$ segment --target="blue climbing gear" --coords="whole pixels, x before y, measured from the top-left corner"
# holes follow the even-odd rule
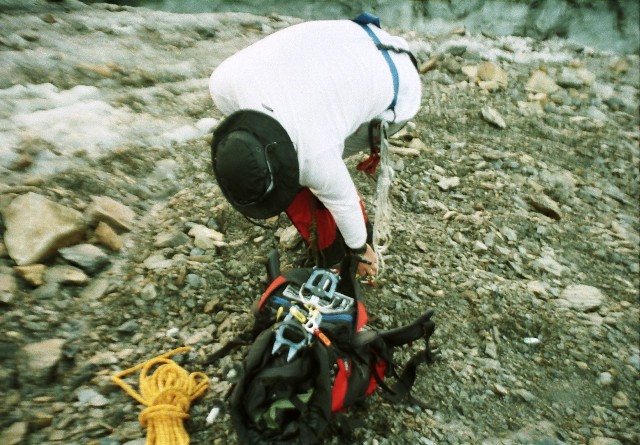
[[[408,53],[408,51],[383,44],[378,37],[368,25],[371,24],[381,29],[380,23],[380,19],[376,16],[367,12],[363,12],[357,17],[352,20],[361,26],[368,34],[372,39],[377,48],[380,50],[390,69],[393,81],[394,97],[388,109],[394,110],[397,102],[399,87],[399,77],[397,69],[388,51],[401,52]]]

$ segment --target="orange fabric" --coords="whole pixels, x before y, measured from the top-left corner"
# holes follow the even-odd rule
[[[264,303],[264,302],[273,291],[278,287],[286,282],[286,278],[281,275],[272,281],[272,282],[265,291],[261,297],[258,303],[258,309],[261,310]]]

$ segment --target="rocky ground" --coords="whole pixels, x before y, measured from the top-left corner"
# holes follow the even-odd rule
[[[223,369],[242,359],[242,350],[210,367],[202,359],[252,323],[250,307],[263,288],[265,273],[261,261],[272,248],[280,249],[285,267],[301,253],[285,218],[270,222],[270,228],[254,227],[227,206],[210,174],[209,132],[221,116],[208,97],[207,78],[215,66],[234,51],[298,19],[237,14],[180,15],[98,4],[90,7],[71,1],[47,4],[33,0],[26,11],[9,8],[0,18],[0,208],[2,212],[0,252],[0,388],[0,444],[143,445],[146,432],[136,420],[141,407],[109,379],[114,373],[185,344],[194,349],[179,361],[188,371],[202,371],[212,379],[209,391],[193,405],[187,427],[193,444],[237,442],[228,416],[224,412],[210,423],[205,418],[230,388]],[[377,395],[351,415],[366,422],[350,439],[330,434],[327,443],[406,444],[640,444],[639,257],[639,56],[604,53],[576,45],[487,35],[468,35],[460,28],[437,38],[405,32],[422,65],[423,107],[406,133],[393,140],[393,241],[380,279],[364,291],[374,327],[389,328],[408,321],[429,307],[435,308],[440,359],[434,365],[421,367],[414,393],[434,407],[430,410],[391,405]],[[355,179],[372,215],[375,184],[354,172]]]

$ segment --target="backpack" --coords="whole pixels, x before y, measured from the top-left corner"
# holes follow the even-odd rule
[[[239,378],[231,390],[230,399],[231,420],[241,442],[247,444],[312,444],[320,441],[333,420],[339,419],[344,432],[350,430],[348,422],[342,413],[371,394],[379,387],[383,388],[385,397],[394,402],[408,401],[426,408],[425,404],[410,395],[419,364],[434,361],[428,341],[435,328],[430,309],[410,324],[386,331],[376,331],[367,325],[367,313],[362,301],[362,290],[356,276],[358,256],[346,256],[338,270],[311,268],[293,269],[280,274],[277,252],[271,252],[267,266],[270,284],[255,305],[255,324],[248,338],[254,338],[243,362]],[[421,339],[425,340],[424,348],[409,360],[399,373],[393,357],[396,348]],[[209,364],[224,355],[243,341],[235,340],[210,356]],[[394,385],[385,383],[386,377],[394,377]]]

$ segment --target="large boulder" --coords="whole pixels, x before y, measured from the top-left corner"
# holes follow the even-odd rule
[[[73,209],[56,203],[36,193],[31,192],[17,197],[4,209],[3,214],[6,230],[4,237],[4,242],[11,258],[20,266],[33,264],[55,254],[59,248],[75,244],[84,238],[86,228],[85,219],[81,213]]]

